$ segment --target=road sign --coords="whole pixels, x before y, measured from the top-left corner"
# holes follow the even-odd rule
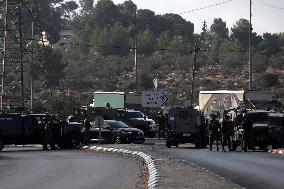
[[[95,119],[95,125],[99,127],[99,126],[103,126],[104,124],[104,118],[101,116],[96,116]]]
[[[166,103],[168,99],[166,95],[165,96],[164,91],[144,91],[142,94],[142,106],[145,107],[161,107]]]
[[[99,126],[99,145],[101,142],[101,128],[104,124],[104,118],[101,116],[96,116],[95,119],[95,124],[98,128]]]

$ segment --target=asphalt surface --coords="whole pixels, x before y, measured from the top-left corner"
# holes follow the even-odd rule
[[[165,149],[166,153],[176,158],[192,162],[198,165],[216,173],[222,177],[226,178],[239,185],[246,188],[255,189],[271,189],[269,188],[278,189],[284,189],[284,157],[282,156],[261,152],[224,152],[210,151],[207,149],[195,149],[189,146],[184,145],[184,146],[177,148]]]
[[[86,152],[77,150],[63,151],[59,150],[55,151],[44,151],[37,149],[30,150],[28,147],[18,148],[6,149],[2,152],[0,152],[0,189],[51,189],[55,188],[62,189],[102,189],[100,188],[109,189],[115,188],[120,189],[130,189],[137,188],[137,180],[139,176],[139,166],[135,160],[116,155],[106,154],[98,154],[91,152]]]

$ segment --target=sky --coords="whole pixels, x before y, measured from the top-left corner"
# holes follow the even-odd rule
[[[180,14],[183,18],[190,22],[194,23],[195,29],[195,33],[200,33],[202,28],[203,21],[207,21],[208,29],[213,22],[214,18],[222,18],[222,20],[226,22],[228,28],[231,28],[240,18],[244,18],[249,20],[249,10],[250,0],[173,0],[133,0],[131,1],[138,5],[138,9],[149,9],[153,11],[157,14],[161,14],[170,13]],[[284,0],[252,0],[252,22],[253,30],[259,34],[263,34],[264,32],[275,33],[284,32]],[[126,0],[113,0],[114,4],[118,4],[122,3]],[[211,6],[211,8],[204,8],[204,7],[218,3],[222,3],[223,2],[228,2],[215,6]],[[195,9],[199,9],[200,10],[190,11]]]

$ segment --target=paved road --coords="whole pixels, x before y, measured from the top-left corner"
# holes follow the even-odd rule
[[[176,148],[166,149],[166,152],[175,157],[181,159],[187,160],[197,164],[214,172],[221,176],[229,179],[233,182],[238,184],[245,188],[258,189],[271,189],[284,188],[284,157],[279,156],[267,153],[257,152],[226,152],[226,153],[214,151],[210,151],[206,149],[201,149],[199,150],[184,146],[184,148]]]
[[[25,148],[20,149],[16,148],[12,149],[5,149],[6,151],[0,153],[0,189],[49,189],[55,188],[66,189],[102,189],[100,188],[109,189],[115,188],[122,189],[131,189],[136,188],[137,181],[139,172],[139,168],[137,164],[134,160],[126,159],[120,156],[105,154],[99,154],[91,152],[75,151],[52,151],[32,150]]]

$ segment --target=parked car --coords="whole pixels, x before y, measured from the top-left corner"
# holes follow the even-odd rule
[[[127,110],[127,117],[131,120],[142,120],[140,121],[145,120],[147,122],[148,126],[147,135],[148,137],[152,137],[156,136],[156,135],[158,131],[158,127],[154,120],[149,118],[144,114],[140,111],[132,110]]]
[[[141,130],[136,128],[132,128],[120,121],[112,120],[106,120],[105,119],[104,124],[101,128],[101,142],[106,143],[144,143],[145,141],[144,132]],[[98,142],[99,140],[99,127],[94,123],[96,122],[91,122],[92,127],[91,130],[91,141],[94,142]]]

